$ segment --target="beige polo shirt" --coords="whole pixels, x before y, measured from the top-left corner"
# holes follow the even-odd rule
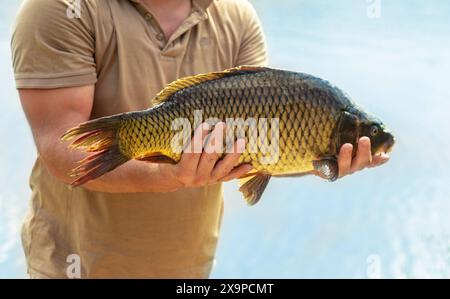
[[[25,0],[17,17],[12,38],[13,63],[17,88],[58,88],[95,84],[95,96],[91,119],[117,113],[148,108],[153,96],[168,83],[182,76],[220,70],[243,64],[259,65],[267,63],[264,39],[260,24],[253,8],[247,0],[194,0],[191,14],[170,38],[166,39],[155,19],[137,0]],[[214,257],[222,211],[222,188],[220,184],[202,188],[185,189],[170,193],[115,194],[90,191],[82,187],[72,189],[49,174],[42,160],[38,156],[30,178],[32,193],[30,213],[23,226],[22,237],[30,275],[37,277],[66,277],[66,270],[79,259],[82,278],[123,277],[203,278],[209,275]]]

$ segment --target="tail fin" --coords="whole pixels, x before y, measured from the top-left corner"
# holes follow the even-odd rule
[[[81,124],[67,131],[61,138],[62,142],[76,138],[69,147],[73,149],[80,149],[84,151],[94,153],[79,161],[80,165],[71,171],[69,175],[77,178],[70,184],[73,186],[78,186],[99,177],[121,165],[130,159],[119,150],[117,132],[121,125],[122,118],[118,116],[111,116],[89,121]]]

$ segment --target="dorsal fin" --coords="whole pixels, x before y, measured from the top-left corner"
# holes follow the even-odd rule
[[[218,72],[213,72],[184,77],[174,81],[166,86],[165,88],[158,93],[152,101],[155,105],[161,103],[165,101],[172,95],[178,91],[188,87],[196,85],[204,82],[213,80],[225,77],[239,75],[247,73],[261,72],[271,69],[267,67],[255,66],[246,66],[244,65]]]

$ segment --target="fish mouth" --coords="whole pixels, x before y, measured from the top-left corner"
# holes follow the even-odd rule
[[[391,152],[392,152],[393,148],[395,144],[396,140],[394,136],[390,135],[389,139],[383,144],[379,151],[379,152],[383,152],[387,154]]]

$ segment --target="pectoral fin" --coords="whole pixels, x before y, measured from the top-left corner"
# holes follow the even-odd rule
[[[240,188],[239,189],[243,194],[247,204],[252,205],[256,204],[260,199],[272,175],[262,173],[258,173],[253,176],[246,177],[239,180],[239,184]]]
[[[317,160],[313,161],[313,166],[315,170],[319,176],[330,181],[334,181],[338,178],[339,174],[339,172],[338,163],[336,158],[323,158],[325,159]]]

